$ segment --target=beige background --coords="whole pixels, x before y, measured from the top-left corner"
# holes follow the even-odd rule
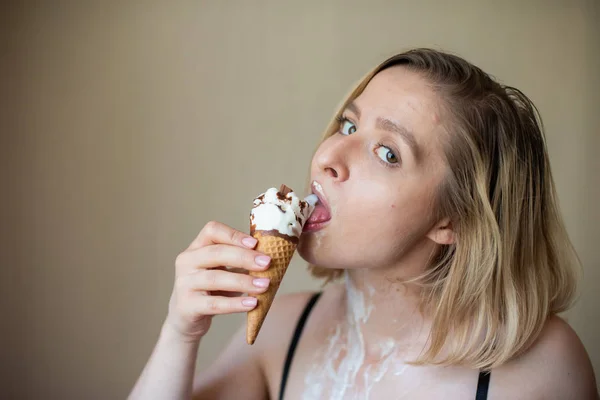
[[[2,8],[0,19],[2,58],[0,172],[2,180],[1,243],[2,370],[0,387],[9,398],[118,399],[126,396],[150,352],[165,314],[172,283],[173,260],[210,218],[246,230],[251,199],[263,189],[283,182],[298,190],[303,188],[311,154],[321,132],[341,98],[361,75],[389,54],[416,46],[431,46],[457,52],[503,81],[523,89],[537,104],[546,123],[549,149],[567,226],[585,267],[581,301],[569,316],[593,360],[597,372],[600,368],[600,252],[597,241],[600,234],[599,133],[600,9],[598,1],[341,1],[239,1],[117,2],[41,2]],[[243,316],[218,318],[201,348],[199,363],[202,367],[215,357]],[[309,278],[300,259],[296,259],[281,291],[286,292],[317,288],[317,283]]]

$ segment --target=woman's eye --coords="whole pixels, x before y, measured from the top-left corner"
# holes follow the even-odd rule
[[[345,135],[350,135],[356,132],[357,129],[355,125],[350,121],[346,119],[342,120],[342,125],[340,129],[340,132]]]
[[[398,158],[397,157],[392,150],[385,146],[379,146],[376,151],[377,154],[381,159],[387,163],[391,164],[395,164],[399,162]]]

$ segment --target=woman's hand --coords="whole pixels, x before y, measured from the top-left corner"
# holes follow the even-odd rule
[[[265,271],[270,263],[270,257],[253,250],[258,242],[250,236],[218,222],[209,222],[185,251],[178,255],[175,263],[176,271],[174,287],[169,304],[169,311],[165,324],[187,341],[197,341],[207,333],[214,315],[247,312],[256,306],[256,298],[250,296],[265,291],[269,284],[269,280],[264,278],[256,279],[248,275],[248,271]],[[248,296],[239,297],[243,293],[248,293]],[[226,266],[233,268],[227,270]]]

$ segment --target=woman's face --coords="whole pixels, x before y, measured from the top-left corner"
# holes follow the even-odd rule
[[[329,268],[359,268],[392,267],[408,255],[420,249],[430,251],[439,237],[435,231],[443,222],[433,220],[432,215],[435,192],[445,175],[446,167],[443,157],[440,136],[445,134],[441,124],[437,97],[426,81],[418,74],[402,67],[392,67],[381,72],[372,79],[363,92],[343,113],[338,132],[324,141],[318,149],[311,163],[311,176],[314,192],[324,198],[326,205],[319,205],[305,227],[298,250],[302,257],[310,263]]]

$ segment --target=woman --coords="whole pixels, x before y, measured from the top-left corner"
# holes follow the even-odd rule
[[[167,317],[153,353],[130,398],[263,399],[267,398],[304,399],[597,399],[595,379],[589,358],[575,332],[556,314],[569,308],[575,295],[578,261],[561,220],[540,122],[534,105],[519,90],[498,84],[485,73],[459,57],[428,49],[417,49],[391,57],[368,74],[344,102],[311,161],[311,188],[320,198],[324,211],[307,222],[298,250],[313,274],[329,283],[321,293],[301,293],[278,296],[254,346],[246,345],[242,327],[212,366],[194,378],[194,366],[199,343],[208,330],[213,315],[248,311],[256,305],[253,294],[262,292],[268,283],[220,266],[228,266],[249,271],[267,269],[269,259],[253,250],[256,240],[219,223],[208,223],[187,249],[177,257],[175,285]]]

